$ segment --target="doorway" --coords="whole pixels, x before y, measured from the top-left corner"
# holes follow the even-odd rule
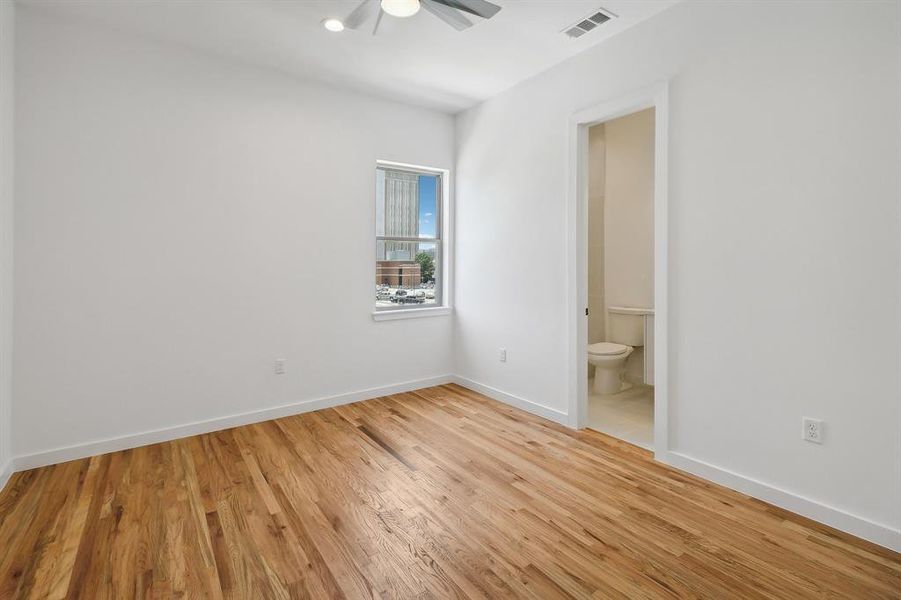
[[[568,206],[570,365],[570,425],[577,428],[589,427],[653,451],[656,457],[664,459],[667,446],[667,260],[666,143],[668,110],[666,85],[659,85],[575,114],[571,119],[570,192]]]
[[[587,343],[588,370],[586,427],[593,429],[649,450],[653,449],[654,388],[653,383],[653,274],[654,128],[655,108],[649,108],[590,126],[588,130],[587,284],[588,288]]]

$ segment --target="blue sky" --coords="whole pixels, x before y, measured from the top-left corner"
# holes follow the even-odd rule
[[[436,237],[437,209],[437,185],[438,177],[429,175],[419,175],[419,237]]]

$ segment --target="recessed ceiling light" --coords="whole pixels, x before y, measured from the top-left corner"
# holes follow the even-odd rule
[[[420,10],[420,0],[381,0],[381,7],[384,12],[395,17],[409,17],[414,15]]]
[[[327,18],[321,22],[326,29],[331,32],[339,32],[343,31],[345,27],[343,23],[340,19],[334,18]]]

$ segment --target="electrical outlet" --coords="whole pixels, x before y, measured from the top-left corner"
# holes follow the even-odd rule
[[[277,375],[284,375],[286,371],[285,366],[285,359],[275,359],[274,368],[274,373]]]
[[[823,422],[820,420],[807,417],[802,417],[803,433],[802,438],[807,441],[819,444],[823,444]]]
[[[506,362],[507,360],[507,352],[505,348],[500,348],[499,353],[499,358],[500,362]]]

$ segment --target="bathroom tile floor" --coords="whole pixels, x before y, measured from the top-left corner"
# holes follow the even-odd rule
[[[589,379],[588,388],[589,392],[588,403],[588,427],[646,449],[653,450],[654,390],[653,386],[637,385],[616,394],[600,395],[592,393],[593,380]]]

